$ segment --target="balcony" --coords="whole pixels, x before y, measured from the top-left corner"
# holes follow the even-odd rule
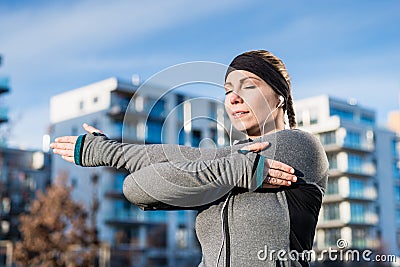
[[[8,120],[8,108],[2,107],[0,107],[0,123],[7,122]]]
[[[346,141],[341,140],[337,140],[329,143],[323,143],[324,148],[326,152],[331,152],[342,151],[344,150],[349,152],[362,153],[370,153],[374,151],[375,147],[374,143],[370,142],[354,142],[354,143]]]
[[[329,175],[330,177],[334,177],[346,175],[346,176],[363,177],[372,177],[376,175],[376,168],[374,164],[372,163],[364,163],[360,167],[354,168],[356,167],[346,168],[340,168],[336,166],[331,167],[329,170]]]
[[[9,78],[7,77],[0,77],[0,94],[5,93],[10,91],[9,86]]]

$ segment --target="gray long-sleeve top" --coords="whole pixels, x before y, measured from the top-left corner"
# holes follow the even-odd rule
[[[306,261],[294,260],[286,255],[278,255],[277,251],[282,250],[288,252],[295,249],[298,253],[311,248],[319,211],[327,181],[328,163],[324,150],[318,140],[310,134],[297,130],[283,130],[263,137],[253,141],[267,141],[271,144],[267,149],[259,153],[251,153],[243,154],[238,152],[245,144],[217,149],[201,149],[175,145],[148,145],[126,144],[111,140],[102,135],[90,134],[79,137],[75,149],[76,163],[83,166],[109,166],[126,169],[130,173],[124,181],[123,192],[128,200],[144,209],[166,209],[193,208],[198,210],[196,221],[196,233],[202,248],[202,261],[199,266],[215,266],[221,245],[221,210],[226,200],[226,211],[224,217],[226,221],[225,240],[218,266],[260,266],[275,266],[278,262],[283,266],[296,266],[307,265]],[[265,175],[268,165],[259,154],[266,158],[281,161],[293,167],[299,180],[291,186],[268,190],[260,189],[260,173]]]

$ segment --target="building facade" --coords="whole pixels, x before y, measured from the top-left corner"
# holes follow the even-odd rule
[[[396,134],[392,131],[377,127],[373,110],[358,105],[355,100],[346,101],[326,96],[318,96],[296,101],[295,109],[299,128],[311,132],[319,138],[326,151],[330,166],[330,174],[317,227],[314,247],[318,251],[331,247],[337,249],[338,240],[344,240],[341,245],[346,244],[346,249],[369,250],[399,255],[400,245],[396,233],[399,225],[394,216],[399,204],[400,194],[396,193],[398,180],[398,171],[394,167],[394,163],[398,157],[393,148]]]
[[[3,133],[4,123],[8,121],[8,110],[4,102],[3,101],[3,95],[9,93],[10,89],[9,84],[9,78],[5,76],[0,76],[0,145],[3,146],[5,145],[5,137]],[[2,64],[2,57],[0,54],[0,68]]]
[[[225,128],[226,120],[223,104],[217,101],[204,98],[197,98],[154,86],[141,87],[113,78],[102,81],[51,97],[50,110],[52,129],[52,137],[67,135],[78,135],[83,133],[81,125],[85,122],[94,126],[105,132],[109,138],[126,142],[141,144],[164,143],[194,146],[222,146],[229,142]],[[200,262],[200,249],[194,233],[194,211],[143,211],[130,203],[122,195],[122,185],[127,172],[105,167],[97,168],[84,168],[75,166],[64,161],[59,157],[53,157],[53,176],[62,171],[67,172],[74,187],[73,197],[89,206],[98,197],[100,205],[97,214],[97,224],[100,240],[110,243],[115,251],[111,253],[113,262],[118,261],[113,255],[121,255],[118,260],[125,257],[125,266],[194,266]]]

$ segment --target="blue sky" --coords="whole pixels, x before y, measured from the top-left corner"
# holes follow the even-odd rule
[[[0,0],[0,52],[3,56],[3,64],[0,68],[0,76],[8,75],[11,80],[11,93],[0,101],[10,107],[11,128],[10,145],[31,148],[41,148],[41,137],[47,130],[49,123],[49,99],[53,95],[113,76],[128,80],[134,74],[139,74],[142,80],[170,66],[194,60],[210,61],[228,64],[233,57],[242,52],[253,49],[267,49],[282,58],[286,64],[292,79],[294,99],[326,94],[346,99],[355,97],[361,105],[377,110],[379,124],[385,125],[387,112],[399,108],[400,79],[400,1],[355,1],[319,1],[315,0],[301,1],[193,1],[173,0],[169,1],[95,0],[71,1],[26,1]],[[215,91],[216,95],[223,95],[222,91]]]

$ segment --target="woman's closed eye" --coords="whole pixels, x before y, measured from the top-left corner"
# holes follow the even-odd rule
[[[246,85],[241,88],[243,89],[255,89],[258,87],[254,85]]]

